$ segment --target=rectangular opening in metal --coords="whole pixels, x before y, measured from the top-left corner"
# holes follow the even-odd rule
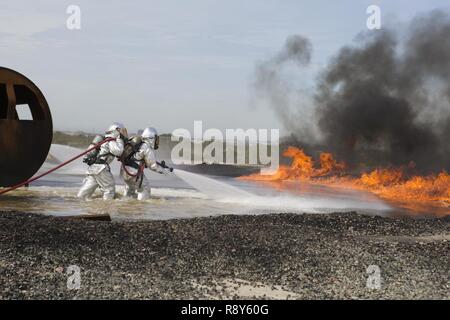
[[[0,82],[0,119],[5,119],[7,118],[8,102],[8,98],[6,88],[6,84],[1,84]]]
[[[30,107],[28,104],[19,104],[17,105],[16,106],[16,110],[18,117],[19,120],[33,120],[33,118]]]

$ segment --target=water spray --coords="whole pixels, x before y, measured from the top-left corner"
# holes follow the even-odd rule
[[[213,199],[225,199],[223,198],[233,199],[253,197],[254,195],[248,192],[241,189],[220,181],[187,171],[177,169],[173,171],[176,176],[184,181],[196,189]]]

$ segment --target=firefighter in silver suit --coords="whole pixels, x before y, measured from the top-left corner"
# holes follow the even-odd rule
[[[144,173],[144,169],[148,168],[153,171],[163,174],[168,174],[173,171],[173,169],[157,162],[155,152],[159,146],[159,137],[158,132],[153,128],[149,127],[144,129],[141,137],[134,137],[134,151],[129,154],[123,161],[121,172],[121,176],[125,182],[124,197],[137,197],[138,200],[145,200],[149,198],[151,193],[151,190],[149,182]]]
[[[105,136],[97,136],[90,146],[90,148],[94,146],[99,142],[107,138],[112,138],[115,139],[103,144],[96,150],[91,151],[85,158],[84,162],[85,162],[89,165],[86,178],[85,178],[77,196],[83,199],[89,199],[93,194],[97,188],[100,188],[104,200],[112,200],[115,196],[115,182],[109,165],[116,157],[120,157],[122,155],[124,148],[124,138],[126,135],[126,130],[122,123],[113,123],[106,132]]]

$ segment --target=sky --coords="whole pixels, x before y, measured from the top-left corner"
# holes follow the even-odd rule
[[[367,7],[373,4],[380,6],[382,26],[387,23],[399,27],[417,14],[436,9],[450,10],[449,0],[410,1],[404,0],[343,0],[339,1],[317,0],[245,0],[193,0],[97,1],[89,0],[0,1],[0,65],[17,70],[32,80],[43,92],[51,108],[55,130],[102,132],[113,121],[123,122],[132,133],[146,126],[154,126],[161,132],[171,132],[177,128],[185,128],[192,131],[194,120],[202,120],[204,128],[232,129],[237,128],[280,128],[280,135],[287,135],[273,111],[262,103],[254,105],[250,88],[253,73],[257,63],[268,59],[279,51],[289,35],[297,34],[308,37],[313,45],[312,65],[297,75],[305,90],[309,89],[320,71],[342,46],[350,44],[359,33],[366,31]],[[65,24],[69,16],[66,11],[70,5],[77,5],[81,10],[81,30],[69,30]]]

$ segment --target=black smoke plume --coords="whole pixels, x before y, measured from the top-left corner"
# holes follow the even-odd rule
[[[308,39],[298,35],[293,35],[288,37],[282,50],[272,58],[257,65],[253,85],[255,97],[268,102],[271,107],[275,108],[277,117],[283,122],[285,128],[289,131],[302,136],[309,135],[309,128],[302,122],[297,119],[304,114],[301,105],[296,110],[292,110],[291,94],[294,89],[292,84],[288,79],[284,77],[283,70],[286,66],[303,67],[310,63],[312,52],[312,44]]]
[[[303,117],[304,106],[290,100],[296,89],[284,72],[287,67],[291,71],[298,67],[288,63],[293,62],[300,66],[304,66],[310,62],[312,47],[308,39],[300,36],[290,36],[284,48],[272,59],[258,65],[256,69],[254,86],[261,96],[267,98],[286,128],[298,139],[309,143],[313,140],[349,162],[354,164],[371,159],[383,164],[401,165],[414,162],[417,168],[423,171],[450,169],[450,20],[448,15],[441,11],[434,11],[429,14],[417,17],[411,21],[406,32],[402,33],[388,29],[373,31],[360,35],[357,45],[344,47],[335,55],[321,73],[313,90],[310,106],[313,114],[313,119]]]

